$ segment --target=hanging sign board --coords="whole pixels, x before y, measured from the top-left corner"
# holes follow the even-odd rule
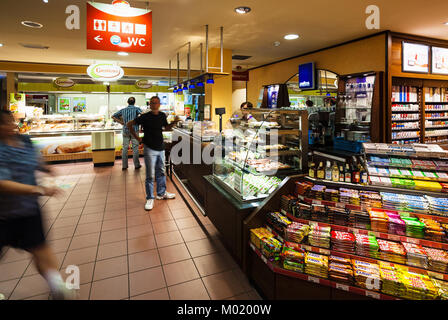
[[[61,77],[54,79],[54,84],[58,87],[65,88],[69,88],[75,85],[75,83],[72,79]]]
[[[308,63],[299,65],[298,80],[299,78],[299,88],[302,90],[315,90],[316,88],[315,73],[315,66],[313,62]]]
[[[232,80],[235,81],[249,81],[249,71],[232,71]]]
[[[448,75],[448,48],[432,47],[432,73],[435,74],[439,74]]]
[[[119,66],[114,64],[108,63],[98,63],[100,64],[95,64],[88,66],[87,73],[93,80],[98,81],[106,82],[111,81],[116,81],[120,79],[124,76],[124,70]]]
[[[402,45],[402,71],[404,72],[425,73],[429,73],[429,46],[419,44],[403,42]]]
[[[115,4],[107,4],[95,2],[87,2],[87,49],[108,51],[144,53],[148,54],[152,53],[152,12],[146,9],[132,8],[128,5],[124,5],[124,1],[114,1]]]
[[[137,87],[141,89],[148,89],[152,87],[152,82],[148,81],[150,80],[143,79],[141,80],[137,80],[135,84],[136,86]]]

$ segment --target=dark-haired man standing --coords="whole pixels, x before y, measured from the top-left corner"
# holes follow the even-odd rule
[[[117,122],[123,125],[123,133],[122,131],[123,139],[122,162],[122,170],[127,170],[128,166],[128,149],[130,141],[132,141],[133,158],[134,164],[135,169],[140,169],[141,167],[139,159],[139,141],[134,138],[131,134],[126,124],[130,121],[135,119],[142,112],[141,109],[135,106],[136,101],[134,97],[130,97],[128,100],[128,107],[124,108],[113,114],[112,118]],[[134,129],[138,134],[139,130],[139,126],[135,124]]]
[[[160,111],[160,98],[154,95],[150,100],[150,112],[144,113],[134,120],[127,123],[129,129],[134,138],[144,143],[144,154],[146,170],[146,179],[145,184],[147,197],[146,198],[145,210],[152,210],[154,205],[154,179],[156,180],[157,186],[157,200],[173,199],[176,195],[166,191],[165,158],[165,150],[163,140],[163,130],[170,131],[175,124],[180,121],[177,116],[172,124],[168,124],[166,114]],[[144,138],[142,139],[138,136],[135,130],[135,125],[142,125],[144,133]]]

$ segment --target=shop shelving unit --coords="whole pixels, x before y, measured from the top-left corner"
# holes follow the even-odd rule
[[[419,87],[403,86],[392,86],[392,101],[391,105],[392,119],[392,142],[399,144],[415,143],[420,142],[421,114],[420,102],[421,98],[421,93]]]
[[[303,273],[286,270],[279,264],[268,260],[261,253],[250,241],[250,230],[259,227],[267,227],[280,241],[284,240],[284,235],[279,232],[277,228],[269,225],[265,218],[267,213],[276,211],[280,212],[292,221],[311,225],[328,226],[333,230],[348,232],[355,234],[372,234],[381,239],[399,242],[408,242],[427,247],[443,250],[448,250],[448,242],[442,242],[405,235],[401,235],[393,233],[361,228],[350,224],[340,225],[331,220],[325,221],[316,220],[311,217],[294,216],[292,212],[282,209],[280,203],[282,196],[295,194],[295,181],[310,181],[333,189],[339,187],[363,190],[371,190],[410,194],[416,193],[411,190],[395,189],[381,187],[354,185],[344,183],[324,181],[319,181],[303,176],[297,176],[289,178],[279,190],[265,201],[260,208],[245,220],[248,258],[245,264],[245,270],[265,296],[271,299],[307,299],[307,295],[302,293],[305,290],[311,290],[313,294],[312,299],[340,299],[341,291],[345,292],[344,298],[353,299],[363,298],[384,299],[401,299],[401,297],[384,294],[380,291],[368,290],[358,287],[354,284],[340,283],[331,279],[321,278]],[[372,263],[383,261],[399,265],[411,272],[427,275],[439,280],[448,281],[448,270],[444,273],[437,270],[397,263],[379,258],[335,250],[331,247],[325,248],[309,245],[305,240],[297,245],[305,251],[326,255],[335,255],[346,258],[359,260]],[[298,195],[298,199],[301,203],[322,205],[355,210],[363,210],[362,206],[330,201],[315,199],[309,196]],[[448,223],[448,217],[429,214],[419,214],[409,213],[420,218],[429,218],[442,223]],[[440,193],[430,193],[431,196],[448,197]]]

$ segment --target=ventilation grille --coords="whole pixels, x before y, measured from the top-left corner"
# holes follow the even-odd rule
[[[239,55],[233,55],[232,58],[234,60],[246,60],[250,58],[251,58],[251,56]]]

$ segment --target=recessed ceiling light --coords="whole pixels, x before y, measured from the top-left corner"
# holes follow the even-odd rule
[[[299,37],[299,35],[295,34],[289,34],[287,35],[286,36],[285,34],[284,39],[288,40],[292,40],[300,38]]]
[[[448,25],[448,22],[443,23],[446,25]]]
[[[240,6],[242,7],[238,7],[234,9],[236,13],[241,14],[246,14],[250,12],[251,10],[251,8],[250,7]]]
[[[44,26],[41,24],[36,22],[30,21],[22,21],[21,24],[27,27],[34,28],[41,28]]]
[[[272,44],[276,47],[280,46],[281,43],[278,41],[276,41]]]
[[[4,44],[0,43],[0,47],[3,47],[3,45]]]
[[[48,3],[50,1],[48,0],[43,0],[44,3]]]
[[[121,56],[127,56],[130,55],[126,52],[118,52],[117,54]]]

